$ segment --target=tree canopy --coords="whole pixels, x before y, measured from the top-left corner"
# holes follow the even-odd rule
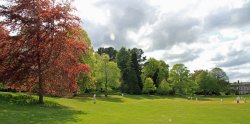
[[[120,85],[121,84],[120,81],[121,76],[120,75],[120,70],[115,62],[109,61],[109,56],[104,54],[100,56],[98,55],[96,55],[100,57],[97,57],[97,62],[95,70],[96,79],[98,84],[97,88],[105,91],[105,96],[109,95],[108,94],[108,91],[112,90],[112,88],[118,88]]]
[[[171,70],[170,71],[170,82],[172,83],[173,87],[173,92],[177,94],[184,95],[190,95],[194,94],[195,90],[196,90],[197,86],[194,81],[191,80],[191,77],[189,71],[185,65],[183,64],[175,64]]]
[[[1,62],[0,77],[6,82],[10,83],[9,85],[16,88],[26,88],[21,90],[25,90],[35,92],[39,95],[39,103],[43,103],[43,94],[54,94],[61,95],[74,92],[78,90],[78,86],[75,79],[82,73],[87,72],[88,68],[85,64],[80,63],[81,54],[87,51],[86,42],[80,38],[81,36],[79,18],[72,14],[72,10],[71,1],[56,2],[55,0],[48,0],[44,1],[38,0],[8,0],[8,6],[1,5],[0,10],[0,16],[3,17],[2,26],[8,28],[10,32],[15,32],[14,36],[11,36],[5,32],[4,35],[8,35],[3,44],[1,42]]]
[[[112,47],[104,48],[105,47],[102,47],[98,48],[98,49],[97,53],[101,55],[104,54],[110,55],[109,56],[110,61],[114,61],[116,58],[117,51]]]
[[[153,79],[154,83],[156,86],[157,87],[158,87],[161,81],[165,79],[166,80],[168,80],[169,74],[169,65],[164,62],[165,61],[160,60],[160,61],[153,58],[151,58],[147,60],[144,67],[142,71],[143,75],[142,77],[144,78],[144,79],[149,77]]]

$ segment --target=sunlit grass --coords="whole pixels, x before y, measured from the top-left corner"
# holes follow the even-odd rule
[[[233,124],[237,123],[244,124],[248,124],[250,116],[250,104],[242,101],[240,104],[236,104],[236,96],[227,96],[223,97],[223,102],[221,102],[221,97],[199,97],[197,102],[195,99],[189,101],[185,98],[169,96],[149,96],[145,95],[135,96],[127,95],[123,96],[114,95],[116,96],[110,96],[106,98],[102,96],[97,97],[97,102],[95,105],[91,97],[63,98],[50,98],[46,97],[45,100],[55,104],[57,106],[50,106],[27,104],[21,105],[5,102],[0,102],[0,123],[17,123],[21,124],[36,123],[50,124],[59,123],[97,124],[101,123],[112,124],[126,124],[130,123],[139,124],[151,123],[153,124],[160,123],[167,124],[165,123],[181,124],[185,123],[196,124],[205,124],[203,123],[213,124],[217,123],[224,124]],[[248,98],[249,100],[250,96],[242,96]]]

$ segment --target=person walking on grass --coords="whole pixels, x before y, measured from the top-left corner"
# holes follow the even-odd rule
[[[95,105],[96,103],[96,94],[93,95],[93,101]]]
[[[240,103],[240,99],[239,95],[236,99],[238,105]]]

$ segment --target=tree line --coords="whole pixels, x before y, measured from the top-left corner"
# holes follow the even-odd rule
[[[109,91],[115,90],[123,93],[134,94],[156,94],[154,93],[165,95],[187,95],[191,96],[195,94],[204,95],[211,95],[228,94],[234,92],[229,85],[229,81],[228,77],[224,71],[220,68],[216,67],[209,71],[207,70],[195,70],[192,74],[184,64],[176,64],[170,69],[169,65],[162,60],[158,60],[154,58],[146,59],[146,56],[143,56],[144,53],[142,49],[135,48],[131,49],[127,49],[123,46],[120,50],[116,50],[112,47],[105,48],[101,47],[95,53],[93,49],[91,54],[89,54],[93,56],[88,58],[93,58],[92,62],[86,64],[94,64],[92,74],[94,81],[91,85],[95,86],[90,88],[86,87],[82,87],[82,92],[98,91],[103,92],[107,95]],[[90,83],[89,80],[81,80],[78,84],[85,84]]]

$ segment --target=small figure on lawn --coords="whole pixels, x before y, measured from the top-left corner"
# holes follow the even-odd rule
[[[244,103],[246,103],[246,98],[244,98]]]
[[[96,94],[93,95],[93,101],[95,105],[96,103]]]
[[[240,97],[239,96],[236,98],[237,104],[240,103]]]
[[[223,103],[223,98],[221,98],[221,103]]]

